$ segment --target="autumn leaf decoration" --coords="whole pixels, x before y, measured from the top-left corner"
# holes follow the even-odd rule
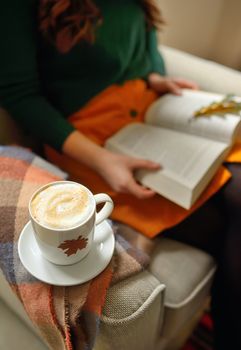
[[[88,239],[83,237],[80,235],[77,239],[67,240],[66,240],[59,245],[58,248],[62,249],[67,256],[70,256],[77,253],[78,250],[81,250],[85,248],[88,242]]]
[[[232,98],[235,96],[231,94],[227,94],[222,101],[218,102],[213,102],[209,105],[201,108],[193,114],[195,118],[202,117],[210,117],[213,115],[222,116],[222,117],[229,113],[236,115],[240,115],[241,109],[241,103],[236,101]]]

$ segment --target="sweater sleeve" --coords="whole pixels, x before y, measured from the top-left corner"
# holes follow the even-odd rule
[[[165,63],[163,58],[158,48],[157,35],[156,31],[153,27],[151,30],[149,30],[147,34],[148,36],[147,40],[148,50],[150,56],[152,67],[152,71],[158,73],[162,75],[166,75]]]
[[[50,104],[42,92],[38,74],[37,53],[36,7],[37,1],[29,0],[5,0],[1,2],[0,21],[0,105],[7,110],[10,114],[20,125],[42,141],[50,145],[56,149],[60,150],[64,141],[67,137],[74,129],[72,125],[65,119],[63,115]]]

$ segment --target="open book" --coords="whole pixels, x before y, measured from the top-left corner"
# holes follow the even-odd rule
[[[241,120],[239,115],[231,114],[194,117],[194,113],[202,107],[209,105],[213,102],[222,100],[224,96],[201,91],[183,90],[183,96],[177,96],[168,94],[161,97],[151,105],[146,114],[144,123],[134,123],[127,126],[107,140],[105,147],[115,152],[155,161],[162,165],[162,169],[155,171],[138,170],[136,177],[139,182],[148,187],[184,208],[189,209],[197,199],[215,174],[218,168],[227,155],[233,143],[241,138],[240,128]]]

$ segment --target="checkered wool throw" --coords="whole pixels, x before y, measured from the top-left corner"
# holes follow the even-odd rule
[[[106,269],[94,279],[84,284],[70,287],[58,287],[42,283],[27,272],[22,265],[19,259],[17,248],[18,239],[22,229],[29,219],[28,210],[28,202],[33,192],[39,187],[47,183],[63,179],[66,174],[30,151],[21,147],[9,146],[0,146],[0,266],[7,281],[16,295],[23,305],[28,315],[41,334],[48,347],[55,350],[72,349],[92,349],[98,332],[102,309],[105,301],[107,291],[111,284],[115,283],[136,273],[144,268],[148,262],[148,256],[132,247],[122,236],[117,224],[113,224],[116,240],[114,256]]]

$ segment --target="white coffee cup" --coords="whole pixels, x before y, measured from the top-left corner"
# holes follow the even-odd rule
[[[113,209],[113,200],[106,194],[102,193],[93,195],[91,191],[83,185],[70,181],[58,181],[50,183],[39,188],[32,196],[29,202],[29,212],[34,233],[38,246],[44,258],[56,264],[63,265],[69,265],[80,261],[87,255],[91,248],[92,243],[95,230],[95,226],[99,224],[109,217]],[[84,208],[78,217],[78,211],[79,207],[78,196],[79,192],[84,199],[79,206]],[[100,203],[106,203],[98,213],[95,206]],[[72,214],[66,217],[62,215],[65,209],[67,214]],[[49,225],[48,218],[55,218]],[[62,197],[58,197],[58,192],[62,192]],[[64,203],[65,197],[65,193],[67,198],[68,202]],[[74,195],[70,192],[76,188]],[[45,206],[47,202],[49,207]],[[72,207],[74,207],[74,216]],[[77,201],[76,203],[70,201]],[[70,200],[68,197],[70,194]],[[75,212],[77,209],[77,215]]]

